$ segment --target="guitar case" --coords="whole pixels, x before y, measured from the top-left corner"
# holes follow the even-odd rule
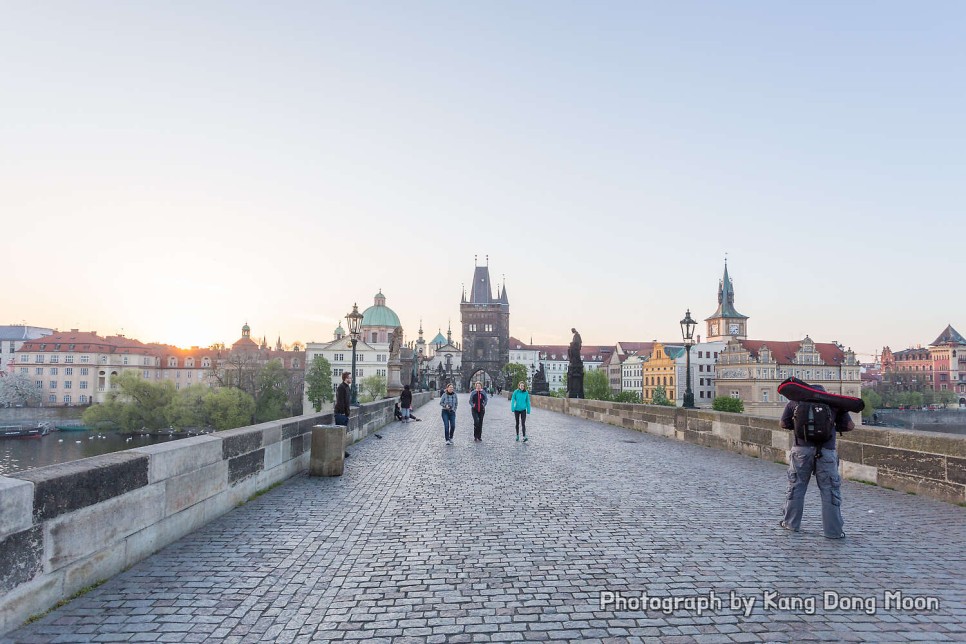
[[[816,389],[807,383],[795,377],[790,377],[781,383],[777,389],[778,393],[791,401],[800,402],[806,401],[826,404],[831,407],[857,413],[861,412],[865,406],[864,401],[860,398],[827,392]]]

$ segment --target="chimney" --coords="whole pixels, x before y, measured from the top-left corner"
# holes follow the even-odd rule
[[[70,329],[70,332],[73,333],[78,333],[79,331],[78,329],[74,328],[75,329]]]

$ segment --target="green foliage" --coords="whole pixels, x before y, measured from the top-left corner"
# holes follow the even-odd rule
[[[941,404],[944,408],[948,405],[955,404],[958,402],[958,397],[955,392],[947,390],[940,390],[935,393],[934,399],[936,404]]]
[[[126,430],[131,431],[143,428],[154,430],[169,425],[164,412],[175,396],[175,386],[169,381],[155,383],[142,379],[138,372],[127,371],[112,379],[112,388],[107,395],[104,403],[90,407],[82,415],[83,424],[89,425],[110,422]]]
[[[862,412],[862,416],[866,418],[871,417],[876,410],[882,406],[882,397],[875,391],[871,388],[867,387],[862,389],[861,396],[862,399],[865,403],[865,407]]]
[[[641,404],[641,396],[638,392],[632,391],[622,391],[612,397],[614,402]]]
[[[744,412],[744,404],[742,400],[738,398],[734,398],[727,396],[717,396],[712,403],[712,410],[735,413],[740,413]]]
[[[328,360],[321,355],[317,355],[313,360],[305,376],[306,394],[315,411],[320,412],[324,403],[333,401],[333,391],[331,383],[332,367]]]
[[[918,408],[922,406],[924,401],[922,393],[917,391],[906,391],[899,394],[897,398],[899,404],[904,406]]]
[[[220,430],[251,424],[255,408],[254,400],[246,393],[237,389],[210,389],[200,383],[178,391],[169,381],[157,383],[142,379],[136,372],[125,372],[113,380],[118,389],[112,389],[104,403],[91,406],[82,415],[83,424],[94,425],[112,423],[127,431],[135,431],[143,428],[154,430],[169,426],[177,428],[210,426]]]
[[[359,400],[364,403],[371,402],[385,397],[387,390],[386,378],[382,376],[377,376],[373,375],[362,379],[359,385]]]
[[[505,387],[507,389],[516,389],[521,381],[525,382],[529,385],[528,369],[524,365],[516,363],[510,363],[503,368],[503,373],[509,373],[509,379]]]
[[[584,382],[585,398],[590,399],[608,401],[612,399],[612,395],[607,375],[603,370],[590,370],[585,373]]]
[[[265,422],[290,416],[288,392],[289,376],[280,360],[274,359],[265,364],[258,374],[257,381],[257,391],[255,415],[256,422]]]
[[[663,406],[675,406],[675,403],[667,397],[666,389],[664,385],[658,385],[654,390],[652,395],[651,404]]]

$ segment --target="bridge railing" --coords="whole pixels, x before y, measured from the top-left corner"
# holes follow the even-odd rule
[[[22,472],[0,478],[0,634],[18,626],[28,617],[44,611],[87,586],[110,577],[231,510],[255,494],[308,468],[312,426],[333,424],[332,413],[306,415],[138,448]],[[346,442],[355,442],[393,421],[394,399],[384,399],[352,409]],[[432,399],[432,392],[414,394],[414,408]]]
[[[966,436],[945,433],[874,427],[858,427],[838,438],[837,448],[840,459],[840,472],[843,477],[960,504],[966,503]],[[533,406],[709,447],[731,451],[776,462],[786,463],[792,444],[792,432],[779,428],[777,419],[705,410],[687,410],[683,408],[533,396]]]

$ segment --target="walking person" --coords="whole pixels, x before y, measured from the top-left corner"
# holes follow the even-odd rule
[[[531,413],[531,404],[530,395],[527,390],[525,381],[520,381],[518,387],[513,393],[511,397],[511,411],[513,411],[515,419],[516,437],[516,441],[520,442],[520,431],[522,423],[523,442],[528,442],[526,431],[526,421],[527,415]]]
[[[481,382],[475,382],[475,389],[470,396],[470,401],[471,411],[474,423],[474,442],[482,442],[482,428],[488,396],[484,390]]]
[[[442,418],[444,426],[445,439],[446,445],[453,445],[453,436],[455,432],[456,422],[456,410],[458,406],[458,400],[454,390],[454,385],[451,383],[445,387],[444,392],[440,399],[440,405],[442,408]]]
[[[855,426],[847,411],[816,403],[788,401],[780,421],[780,427],[795,431],[794,446],[791,451],[788,472],[788,484],[783,518],[779,526],[787,530],[798,532],[801,524],[807,488],[813,471],[821,494],[823,531],[825,538],[840,539],[845,537],[841,507],[841,480],[838,470],[838,459],[836,449],[836,431],[851,431]],[[807,433],[823,435],[831,436],[820,442],[812,442],[805,438]],[[810,385],[814,389],[826,391],[821,385]]]
[[[403,391],[400,396],[400,409],[402,417],[402,422],[408,423],[410,418],[410,413],[412,405],[413,395],[410,389],[410,385],[405,385]]]
[[[341,374],[342,381],[336,391],[336,401],[334,407],[334,421],[336,425],[345,426],[347,432],[349,423],[350,409],[350,387],[352,380],[352,375],[346,371]],[[346,450],[343,457],[347,458],[350,456]]]

